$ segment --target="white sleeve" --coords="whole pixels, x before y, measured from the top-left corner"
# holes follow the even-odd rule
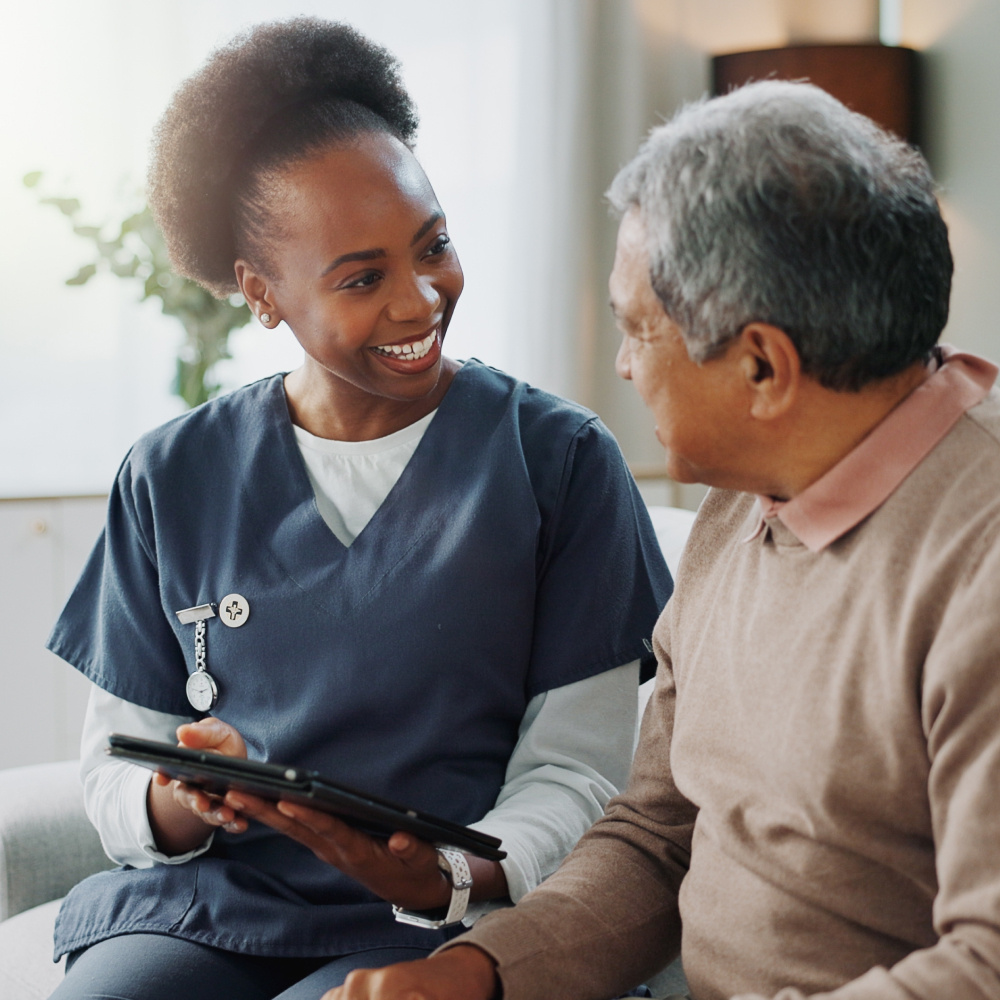
[[[94,685],[91,690],[84,722],[81,744],[81,772],[86,813],[99,834],[104,849],[109,858],[119,864],[140,868],[152,867],[154,863],[181,863],[206,851],[214,838],[212,832],[199,848],[181,855],[167,856],[157,850],[149,822],[147,810],[147,791],[152,773],[144,767],[108,757],[105,752],[108,733],[116,732],[175,744],[177,726],[194,719],[154,711],[123,700]]]
[[[625,786],[633,755],[638,707],[639,660],[600,674],[538,695],[530,701],[521,724],[518,741],[508,763],[505,779],[494,808],[471,827],[501,838],[508,856],[501,862],[507,880],[510,898],[514,903],[554,871],[585,831],[601,816],[609,799]],[[471,903],[464,922],[470,923],[506,901]]]

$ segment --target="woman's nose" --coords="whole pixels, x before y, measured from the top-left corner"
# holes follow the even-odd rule
[[[405,280],[401,280],[394,289],[387,310],[388,317],[397,322],[412,322],[429,319],[439,307],[441,299],[430,276],[413,275]]]

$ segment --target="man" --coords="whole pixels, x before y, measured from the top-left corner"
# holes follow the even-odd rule
[[[615,180],[609,197],[623,215],[610,285],[613,308],[624,337],[617,364],[653,412],[671,476],[714,486],[699,513],[677,575],[677,588],[654,633],[660,667],[628,789],[582,840],[558,872],[514,908],[492,915],[425,961],[355,975],[333,998],[431,997],[581,1000],[618,995],[671,960],[680,947],[693,998],[752,1000],[976,1000],[1000,998],[1000,446],[1000,396],[992,389],[994,365],[935,345],[946,320],[952,262],[930,175],[921,157],[812,86],[771,81],[690,107],[656,131]]]

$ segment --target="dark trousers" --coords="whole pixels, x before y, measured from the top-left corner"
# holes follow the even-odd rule
[[[417,948],[387,948],[370,950],[333,958],[276,958],[242,955],[159,934],[127,934],[102,941],[71,956],[67,962],[67,975],[50,1000],[256,1000],[318,1000],[326,990],[342,984],[349,972],[357,968],[373,968],[423,957],[430,951]]]

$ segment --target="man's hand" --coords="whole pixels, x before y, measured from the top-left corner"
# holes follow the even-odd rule
[[[432,957],[372,970],[357,970],[349,974],[343,985],[324,994],[322,1000],[490,1000],[496,995],[498,983],[495,963],[486,953],[471,945],[458,945]]]
[[[448,905],[452,889],[437,864],[437,853],[432,845],[404,832],[396,832],[387,840],[371,837],[324,812],[286,801],[275,804],[241,791],[230,791],[223,800],[227,807],[270,826],[308,847],[322,860],[336,867],[381,897],[406,909],[425,910]]]
[[[147,797],[147,809],[151,827],[158,849],[167,855],[178,855],[194,849],[203,843],[211,827],[221,827],[232,833],[244,832],[248,823],[217,796],[212,796],[202,790],[156,772],[151,780]],[[245,741],[236,729],[216,718],[210,717],[197,722],[180,726],[177,731],[179,745],[191,749],[208,750],[222,755],[246,759]]]

